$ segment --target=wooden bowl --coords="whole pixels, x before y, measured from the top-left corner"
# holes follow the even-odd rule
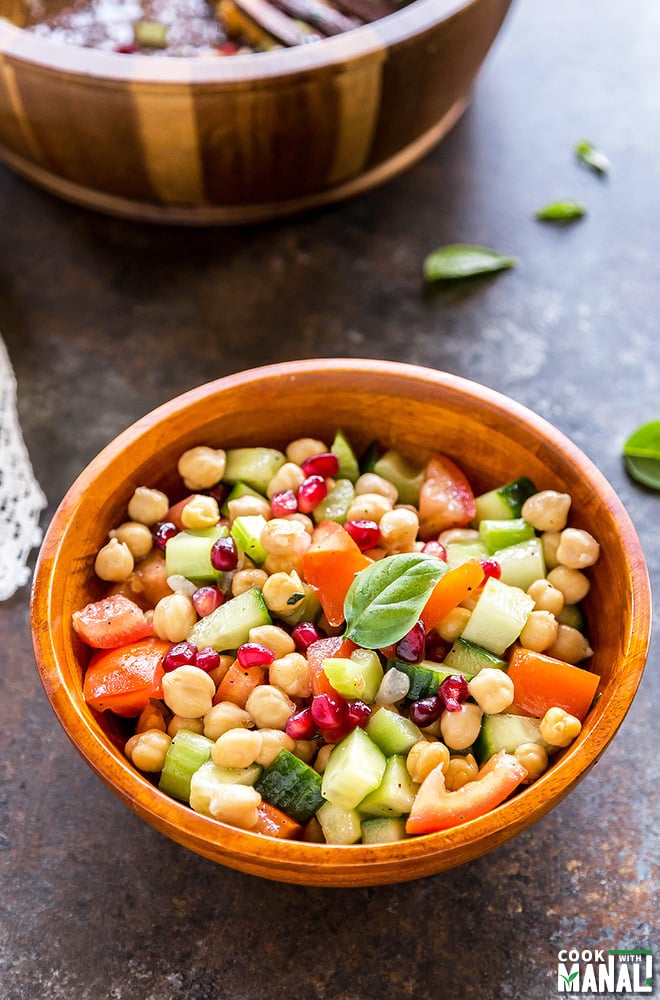
[[[120,799],[162,833],[207,858],[269,879],[320,885],[347,886],[405,881],[456,866],[495,848],[548,812],[578,783],[612,740],[634,697],[644,667],[650,631],[650,589],[644,558],[634,529],[620,500],[590,460],[551,425],[510,399],[463,378],[404,364],[362,360],[313,360],[278,364],[226,377],[173,399],[123,432],[95,458],[66,494],[47,532],[36,568],[31,609],[35,654],[45,690],[66,733],[95,772]],[[201,442],[223,447],[257,443],[281,446],[301,434],[329,440],[340,425],[361,448],[377,437],[385,446],[396,446],[414,459],[437,449],[457,459],[476,489],[483,490],[523,474],[531,477],[539,488],[557,488],[572,495],[571,525],[588,529],[602,544],[586,604],[595,671],[601,676],[598,697],[577,740],[538,781],[489,814],[448,831],[375,846],[334,846],[282,841],[235,829],[199,815],[160,792],[125,760],[110,718],[93,714],[81,694],[84,654],[71,628],[71,613],[101,595],[92,563],[109,530],[123,519],[128,499],[139,484],[173,488],[177,457],[187,448]]]
[[[440,140],[464,110],[473,81],[502,23],[512,0],[422,0],[377,22],[316,43],[265,53],[225,57],[128,56],[57,43],[24,31],[26,0],[0,0],[0,81],[0,157],[20,174],[70,201],[118,215],[158,221],[196,223],[244,223],[290,214],[362,192],[407,168]]]

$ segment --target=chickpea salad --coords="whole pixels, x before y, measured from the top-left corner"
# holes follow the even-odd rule
[[[268,836],[342,845],[380,843],[447,829],[486,814],[547,771],[555,754],[575,740],[597,692],[599,677],[587,668],[592,654],[581,604],[590,589],[589,571],[599,558],[599,543],[587,531],[570,526],[571,496],[520,477],[476,495],[461,468],[448,455],[434,453],[421,465],[375,442],[360,457],[341,429],[331,442],[297,437],[283,450],[262,445],[222,449],[201,443],[182,454],[177,465],[182,487],[176,497],[146,485],[135,489],[125,515],[96,556],[95,573],[107,586],[107,595],[73,613],[73,629],[90,650],[82,691],[89,708],[122,718],[127,760],[165,793],[216,821]]]

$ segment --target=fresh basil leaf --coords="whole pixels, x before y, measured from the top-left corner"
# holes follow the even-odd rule
[[[536,212],[536,218],[542,221],[570,221],[580,218],[586,214],[586,210],[584,206],[573,200],[569,199],[565,199],[554,202],[548,204]]]
[[[575,144],[575,154],[581,163],[598,173],[604,174],[609,171],[611,164],[607,156],[600,150],[593,146],[593,144],[586,140],[581,140]]]
[[[424,278],[428,282],[459,279],[499,271],[516,266],[515,258],[503,255],[489,248],[465,244],[453,244],[438,248],[428,255],[424,262]]]
[[[623,447],[624,463],[629,475],[640,483],[656,490],[660,490],[660,421],[651,421],[640,426],[625,442]]]
[[[344,611],[346,622],[346,636],[365,648],[376,649],[397,642],[406,635],[419,619],[422,610],[435,585],[447,570],[447,563],[425,553],[404,553],[387,557],[375,562],[357,574],[345,598]]]

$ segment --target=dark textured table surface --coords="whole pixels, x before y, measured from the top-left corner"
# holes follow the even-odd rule
[[[620,458],[622,440],[640,423],[660,417],[660,185],[660,6],[653,0],[618,3],[518,0],[476,85],[472,107],[446,140],[410,172],[365,197],[294,220],[242,230],[157,228],[110,219],[59,202],[0,168],[0,325],[17,375],[21,424],[37,476],[49,498],[44,525],[70,483],[95,453],[129,423],[172,395],[210,379],[257,363],[324,355],[398,359],[459,373],[506,392],[552,421],[588,454],[615,486],[637,527],[655,583],[660,577],[660,496],[628,480]],[[205,1000],[268,997],[319,1000],[440,997],[544,1000],[556,996],[558,949],[653,949],[657,943],[658,833],[658,648],[653,644],[639,694],[613,743],[583,782],[556,810],[507,845],[462,868],[405,885],[366,889],[311,889],[268,882],[216,866],[167,840],[134,816],[98,782],[62,733],[42,690],[31,653],[27,586],[0,607],[0,996],[13,1000]],[[423,288],[421,261],[436,246],[457,241],[487,244],[519,258],[517,269],[455,288]],[[536,208],[562,196],[582,200],[589,214],[571,226],[551,227],[533,219]],[[583,136],[603,147],[614,167],[603,179],[576,163],[572,145]]]

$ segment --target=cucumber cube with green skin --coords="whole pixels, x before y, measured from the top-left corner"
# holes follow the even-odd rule
[[[354,810],[366,796],[380,785],[387,763],[385,755],[363,729],[358,726],[336,745],[329,754],[323,777],[321,790],[323,797],[344,810]]]
[[[379,458],[375,462],[373,466],[374,472],[395,485],[398,491],[398,502],[404,504],[411,504],[417,506],[419,502],[420,491],[424,476],[425,469],[410,462],[393,449],[389,449]]]
[[[408,676],[410,683],[405,699],[409,701],[414,701],[436,695],[440,685],[449,676],[464,675],[467,681],[472,678],[472,674],[447,663],[447,657],[441,664],[425,659],[418,664],[410,664],[392,658],[387,661],[388,670],[393,668]]]
[[[358,807],[359,813],[374,816],[400,816],[407,815],[410,811],[419,786],[412,780],[406,766],[405,758],[401,755],[392,755],[389,759],[380,786],[364,798]]]
[[[478,737],[474,745],[474,753],[480,765],[484,764],[493,756],[502,750],[512,754],[522,743],[535,743],[541,746],[549,753],[556,752],[558,748],[550,746],[542,737],[540,733],[540,720],[535,718],[505,714],[483,715],[481,729]]]
[[[485,648],[499,657],[519,636],[535,603],[529,595],[517,587],[513,587],[493,577],[489,577],[462,633],[462,638]]]
[[[337,429],[330,451],[337,456],[339,463],[338,477],[348,479],[351,483],[355,483],[360,475],[360,469],[358,461],[354,451],[347,437],[341,429]]]
[[[338,806],[327,800],[317,811],[316,816],[323,832],[326,843],[345,845],[357,843],[361,838],[362,833],[360,816],[357,810],[353,809],[348,810]]]
[[[526,499],[538,491],[535,485],[528,477],[520,477],[498,488],[487,492],[475,498],[476,517],[474,522],[478,525],[483,519],[512,519],[520,517],[522,507]]]
[[[275,474],[286,461],[286,457],[280,450],[258,446],[230,449],[226,450],[226,462],[223,481],[232,484],[242,481],[262,495],[266,495],[268,485]]]
[[[362,838],[362,844],[391,843],[407,838],[405,818],[399,817],[376,817],[362,820],[361,826]]]
[[[331,520],[343,524],[346,519],[347,512],[355,495],[355,490],[350,480],[346,478],[338,478],[326,496],[313,510],[313,518],[317,524],[324,520]]]
[[[323,661],[322,669],[334,689],[346,699],[359,699],[369,704],[373,702],[383,677],[383,670],[378,656],[374,651],[358,649],[353,652],[349,658],[330,658]]]
[[[267,522],[262,514],[237,516],[234,520],[231,527],[231,534],[242,551],[257,565],[261,565],[268,555],[261,542],[261,534]]]
[[[190,730],[180,729],[173,738],[167,751],[159,781],[159,789],[165,793],[188,804],[190,797],[191,782],[194,774],[204,763],[210,759],[213,741],[202,735]]]
[[[406,717],[385,707],[380,707],[372,714],[367,724],[366,729],[367,734],[386,756],[397,754],[405,755],[415,743],[424,738],[420,729]]]
[[[214,793],[222,786],[238,784],[254,785],[261,774],[263,768],[259,765],[253,764],[245,768],[229,768],[217,766],[210,758],[194,772],[190,780],[190,787],[189,804],[194,811],[211,816],[209,808],[211,799]]]
[[[198,621],[193,627],[188,640],[200,649],[210,646],[218,652],[233,651],[248,640],[250,630],[260,625],[273,624],[260,590],[254,587],[232,598]]]
[[[168,576],[181,575],[192,581],[214,581],[218,579],[219,573],[212,565],[210,559],[211,550],[216,540],[228,534],[228,528],[224,525],[217,525],[209,528],[194,530],[182,530],[167,541],[165,552],[166,570]]]
[[[533,582],[546,576],[546,569],[541,540],[537,536],[496,551],[492,557],[499,565],[501,570],[500,580],[508,584],[526,591]]]
[[[482,542],[491,556],[497,551],[535,537],[535,531],[532,525],[527,522],[522,518],[514,519],[500,519],[496,520],[490,519],[482,520],[479,525],[479,534]]]
[[[323,803],[323,797],[321,793],[321,776],[311,767],[286,749],[282,749],[275,758],[264,770],[257,782],[255,787],[265,801],[286,813],[299,823],[305,823],[314,815]]]
[[[468,681],[482,669],[486,667],[496,669],[507,669],[507,662],[480,646],[468,641],[461,635],[454,641],[441,666],[450,667],[465,675]]]
[[[472,541],[458,542],[451,542],[446,545],[447,563],[450,570],[474,558],[478,560],[488,558],[488,553],[485,546],[482,541],[476,539]]]

